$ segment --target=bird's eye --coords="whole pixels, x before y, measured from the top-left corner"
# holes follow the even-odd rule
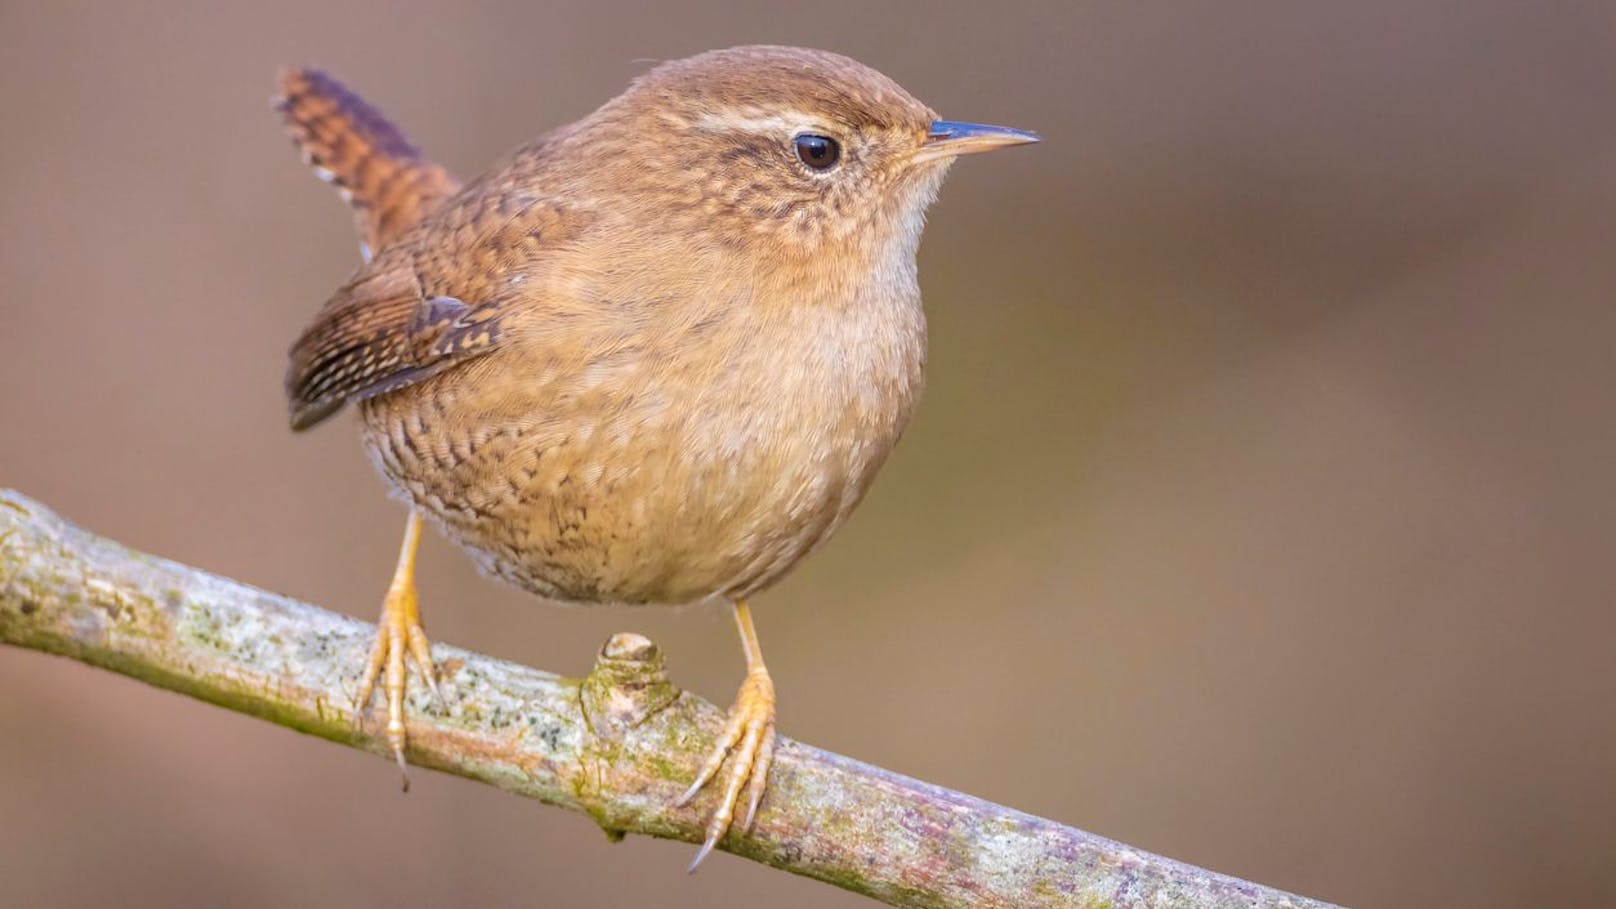
[[[810,168],[821,171],[828,170],[836,165],[840,157],[840,146],[835,140],[825,136],[810,134],[800,134],[793,140],[796,153],[799,159]]]

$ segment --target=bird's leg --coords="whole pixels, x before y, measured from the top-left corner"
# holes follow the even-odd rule
[[[354,724],[360,727],[378,676],[382,676],[388,706],[387,741],[403,776],[403,789],[408,792],[409,778],[405,769],[404,750],[406,739],[404,704],[406,689],[406,658],[411,661],[434,695],[438,696],[429,644],[421,624],[414,577],[415,562],[422,522],[418,513],[412,511],[408,520],[395,573],[384,601],[376,639],[361,677],[354,710]]]
[[[691,786],[678,800],[677,805],[687,804],[717,772],[733,748],[734,754],[719,805],[709,822],[704,843],[689,867],[692,871],[708,855],[730,827],[743,785],[747,787],[747,810],[740,824],[743,831],[750,828],[763,795],[775,745],[775,694],[773,684],[764,663],[747,602],[743,599],[734,601],[734,613],[746,657],[747,675],[739,690],[722,734]]]

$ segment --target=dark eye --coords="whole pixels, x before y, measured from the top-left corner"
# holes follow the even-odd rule
[[[840,157],[840,146],[835,140],[825,136],[810,134],[803,134],[795,137],[794,144],[797,156],[807,166],[816,170],[827,170],[836,165]]]

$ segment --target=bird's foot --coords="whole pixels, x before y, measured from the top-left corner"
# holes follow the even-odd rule
[[[689,867],[692,872],[712,850],[730,827],[743,785],[747,787],[747,808],[740,824],[742,832],[750,829],[766,786],[767,776],[775,748],[775,691],[767,671],[760,665],[750,671],[739,690],[724,730],[693,783],[675,804],[682,806],[689,803],[721,767],[726,756],[733,750],[733,759],[726,777],[720,804],[709,820],[704,843]]]
[[[405,766],[406,729],[404,719],[407,669],[406,660],[413,663],[435,698],[442,700],[436,683],[429,642],[422,627],[416,593],[412,578],[394,582],[385,598],[376,638],[361,678],[355,702],[353,720],[356,729],[361,727],[379,676],[387,701],[386,739],[401,772],[404,792],[409,790],[409,779]]]

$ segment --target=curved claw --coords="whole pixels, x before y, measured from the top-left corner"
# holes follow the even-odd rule
[[[694,858],[687,867],[687,873],[693,874],[701,863],[712,851],[715,847],[717,842],[716,838],[710,837],[706,839]]]
[[[402,748],[394,748],[393,754],[401,775],[401,792],[408,793],[410,789],[411,782],[404,756]]]

